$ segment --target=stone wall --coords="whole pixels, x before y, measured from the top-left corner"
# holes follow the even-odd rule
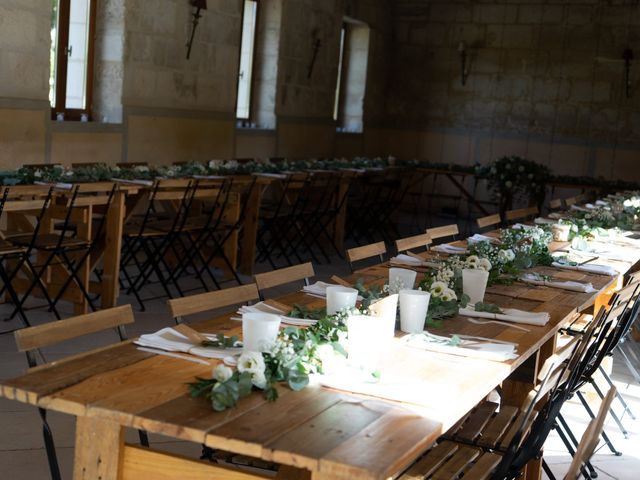
[[[579,174],[616,176],[632,154],[637,156],[640,137],[640,95],[637,69],[632,69],[632,88],[630,99],[625,95],[622,54],[626,46],[640,51],[640,10],[636,2],[586,0],[514,1],[434,1],[396,0],[394,12],[394,58],[387,101],[388,125],[402,130],[420,132],[411,154],[436,160],[467,163],[488,161],[501,154],[520,154],[550,164],[554,169]],[[465,86],[461,84],[459,42],[465,42],[468,53],[468,78]]]

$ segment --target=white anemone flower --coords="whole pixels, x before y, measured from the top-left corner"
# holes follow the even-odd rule
[[[213,371],[212,377],[219,382],[224,382],[230,379],[233,374],[232,369],[221,363],[214,368]]]
[[[243,352],[239,358],[237,367],[240,373],[248,372],[252,374],[260,373],[264,373],[265,367],[263,356],[261,352]]]
[[[435,281],[431,286],[431,294],[435,297],[440,297],[448,288],[447,284],[441,281]]]

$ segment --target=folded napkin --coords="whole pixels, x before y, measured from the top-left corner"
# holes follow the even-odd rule
[[[587,209],[594,209],[597,207],[594,204],[590,203],[586,203],[584,207]]]
[[[589,246],[590,245],[593,249],[591,253],[600,257],[604,259],[621,261],[628,262],[632,262],[634,259],[629,258],[629,254],[622,252],[609,249],[611,245],[604,243],[594,242],[590,242]]]
[[[557,223],[556,220],[555,220],[551,218],[537,217],[536,219],[535,217],[534,223],[539,225],[542,224],[555,224]]]
[[[552,219],[561,219],[566,217],[567,216],[565,213],[557,212],[552,212],[548,214],[548,217]]]
[[[574,204],[569,208],[572,210],[586,212],[590,211],[588,210],[590,209]]]
[[[467,253],[467,249],[463,247],[460,247],[448,244],[443,244],[432,247],[431,250],[443,253],[452,254],[463,254]]]
[[[500,241],[498,238],[487,236],[481,234],[477,234],[477,233],[472,236],[467,238],[467,243],[470,244],[476,243],[484,241],[487,241],[491,243],[499,243]]]
[[[461,339],[459,344],[455,345],[451,342],[452,338],[434,335],[427,332],[407,335],[402,339],[408,347],[417,348],[442,353],[500,362],[513,359],[517,357],[516,349],[517,345],[510,343],[496,343],[489,341],[481,341],[470,339]]]
[[[273,314],[283,314],[288,313],[280,309],[261,301],[253,305],[243,305],[238,309],[237,313],[241,314],[246,313],[252,313],[257,312]]]
[[[330,286],[335,286],[335,284],[330,284],[322,281],[318,281],[310,285],[307,285],[303,287],[302,291],[309,294],[324,297],[326,297],[326,288]]]
[[[396,256],[391,258],[390,262],[395,264],[413,266],[423,266],[423,261],[417,258],[401,253]]]
[[[589,273],[599,274],[604,275],[615,276],[620,275],[618,271],[611,267],[606,265],[594,264],[573,265],[557,262],[553,262],[552,265],[554,267],[563,269],[581,271]]]
[[[134,343],[144,347],[149,347],[170,352],[182,352],[205,358],[216,358],[223,359],[226,357],[242,351],[242,347],[224,348],[207,347],[196,345],[184,335],[172,328],[168,327],[154,333],[140,336]],[[213,335],[203,334],[208,338],[215,340],[217,336]]]
[[[537,227],[534,226],[518,223],[517,223],[510,227],[513,229],[528,230],[530,230]]]
[[[529,312],[516,309],[504,308],[500,314],[496,314],[488,312],[479,312],[471,307],[459,309],[459,314],[465,316],[479,318],[486,318],[510,322],[528,324],[538,326],[543,326],[549,321],[550,317],[549,313],[545,312]]]
[[[140,180],[138,179],[134,180],[115,178],[111,178],[111,181],[128,184],[146,186],[152,186],[154,182],[150,180]]]
[[[572,281],[544,280],[540,279],[534,275],[530,274],[526,274],[520,277],[520,281],[530,284],[544,286],[578,292],[589,293],[593,293],[597,291],[591,283],[584,283]]]

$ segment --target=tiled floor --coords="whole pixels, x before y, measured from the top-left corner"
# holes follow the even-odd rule
[[[48,469],[40,431],[41,426],[39,417],[34,408],[15,402],[0,399],[0,479],[23,480],[48,479]],[[619,457],[613,456],[606,448],[600,448],[593,462],[599,473],[599,477],[605,479],[640,479],[640,420],[633,421],[627,417],[624,422],[629,430],[629,438],[625,439],[610,419],[607,423],[607,431],[623,455]],[[74,418],[51,411],[50,421],[55,437],[63,478],[71,478],[74,440]],[[13,377],[25,371],[26,361],[23,355],[16,352],[11,329],[20,327],[17,321],[0,322],[0,330],[7,332],[0,335],[0,378]],[[163,298],[148,303],[147,312],[136,312],[136,323],[128,329],[129,336],[134,336],[159,329],[172,324]],[[115,335],[110,332],[76,341],[69,342],[45,351],[47,358],[51,360],[116,341]],[[614,377],[619,388],[624,394],[634,411],[640,415],[640,386],[633,383],[623,366],[616,362],[614,366]],[[558,478],[562,478],[570,459],[559,439],[553,432],[547,444],[545,457]],[[152,436],[151,441],[155,448],[161,448],[195,457],[199,454],[200,446],[156,436]],[[572,402],[565,407],[564,412],[579,436],[587,423],[584,410],[579,404]],[[325,280],[332,274],[346,274],[348,269],[344,261],[337,260],[333,264],[315,267],[318,279]],[[31,314],[36,324],[52,319],[49,313],[34,310]],[[7,315],[8,307],[0,305],[0,319]],[[120,302],[127,303],[133,300],[123,295]],[[130,440],[136,442],[136,434],[129,432]]]

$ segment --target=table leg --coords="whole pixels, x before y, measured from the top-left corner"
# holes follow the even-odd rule
[[[101,304],[103,308],[109,308],[117,306],[119,291],[119,275],[122,241],[123,229],[125,217],[125,193],[118,191],[114,195],[111,205],[107,214],[107,222],[105,232],[105,247],[103,259],[104,265],[102,280],[102,297]]]
[[[247,201],[248,203],[246,210],[243,231],[243,236],[241,248],[241,260],[239,268],[240,272],[246,275],[252,275],[256,256],[256,247],[261,201],[264,185],[257,181]]]
[[[345,229],[347,213],[347,196],[351,180],[351,178],[347,176],[341,177],[337,194],[336,202],[340,202],[340,207],[334,221],[334,243],[337,249],[342,252],[344,249],[344,245]]]
[[[76,423],[76,435],[73,480],[118,480],[120,477],[122,453],[124,449],[124,429],[117,423],[92,417],[78,417]]]

